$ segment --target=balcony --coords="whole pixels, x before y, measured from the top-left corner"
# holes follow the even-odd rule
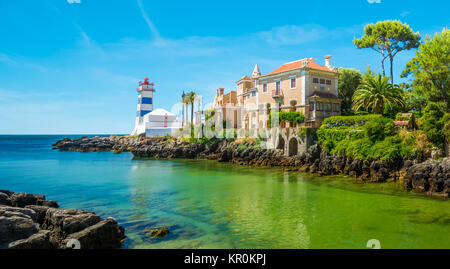
[[[275,98],[281,98],[283,96],[282,91],[281,89],[276,89],[272,90],[272,97]]]

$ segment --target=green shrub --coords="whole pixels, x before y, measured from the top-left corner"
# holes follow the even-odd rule
[[[366,137],[367,137],[373,141],[382,140],[387,136],[393,135],[394,133],[394,129],[395,127],[393,122],[390,118],[378,117],[380,118],[375,118],[367,122],[364,126],[364,130]]]
[[[244,150],[248,148],[249,147],[243,144],[240,144],[237,148],[237,149],[242,150]]]
[[[363,139],[359,139],[351,140],[349,139],[341,141],[331,153],[342,155],[345,155],[353,158],[357,158],[361,160],[365,160],[369,156],[371,148],[373,144],[374,143],[370,140],[366,138],[361,138]]]
[[[362,160],[375,159],[379,159],[385,161],[393,161],[400,158],[412,158],[416,156],[415,150],[412,146],[404,145],[402,143],[402,139],[398,136],[390,136],[381,141],[374,142],[367,138],[352,140],[345,140],[338,144],[334,150],[330,153],[344,155]]]
[[[392,119],[386,118],[379,115],[364,115],[366,116],[333,117],[327,118],[317,132],[318,139],[326,150],[333,154],[345,155],[349,157],[356,158],[363,160],[374,159],[378,159],[386,161],[392,161],[398,158],[411,158],[417,156],[416,140],[413,136],[404,134],[404,138],[395,133],[395,127]]]
[[[329,151],[330,151],[335,148],[337,144],[344,140],[352,140],[364,138],[364,132],[357,130],[334,128],[323,128],[321,127],[317,132],[317,136],[318,140],[322,142],[323,146]]]
[[[377,141],[372,147],[369,156],[368,154],[368,159],[373,159],[378,158],[384,161],[392,161],[399,158],[411,158],[415,156],[414,150],[411,146],[403,145],[401,137],[397,136],[392,136],[388,137],[382,141]]]
[[[378,118],[382,116],[380,115],[370,114],[368,115],[344,116],[335,116],[326,118],[323,122],[322,126],[326,126],[330,128],[334,127],[343,126],[348,126],[346,127],[355,126],[362,126],[367,122],[376,118]]]
[[[439,147],[443,147],[445,133],[448,131],[444,130],[444,125],[448,126],[448,117],[444,111],[441,106],[436,103],[429,103],[425,109],[423,115],[419,120],[419,128],[424,131],[428,139],[435,145]],[[447,122],[444,121],[447,120]]]
[[[280,121],[287,121],[291,123],[301,124],[302,123],[305,121],[305,116],[300,112],[296,112],[292,111],[286,112],[282,111],[279,113]]]
[[[271,120],[273,116],[278,115],[279,121],[282,122],[282,121],[289,122],[291,126],[292,127],[294,123],[297,124],[299,124],[304,123],[305,119],[305,116],[300,112],[288,111],[290,112],[281,111],[279,112],[274,112],[273,115],[271,111],[269,114],[268,121],[268,127],[271,128]]]
[[[442,120],[443,124],[444,125],[442,130],[443,134],[444,137],[446,142],[450,142],[450,113],[446,113],[443,118]]]

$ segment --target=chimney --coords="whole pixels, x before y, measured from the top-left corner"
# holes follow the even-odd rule
[[[224,88],[219,88],[220,92],[220,95],[223,95],[224,93]]]
[[[325,66],[329,68],[332,68],[330,62],[330,60],[332,56],[330,55],[326,55],[325,58]]]

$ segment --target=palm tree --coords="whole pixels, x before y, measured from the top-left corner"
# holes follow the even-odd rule
[[[369,76],[364,79],[356,91],[353,96],[353,108],[356,112],[362,107],[369,108],[376,114],[382,114],[385,106],[391,107],[395,104],[400,106],[404,106],[403,95],[402,90],[395,85],[389,83],[389,78],[381,76],[379,73],[378,76]]]
[[[193,91],[191,91],[186,94],[186,99],[188,100],[186,100],[188,104],[191,104],[191,124],[193,124],[194,108],[194,104],[197,94]]]
[[[186,96],[184,92],[184,90],[181,96],[182,98],[181,105],[182,103],[182,127],[184,127],[185,121],[185,110],[186,98],[185,98]]]

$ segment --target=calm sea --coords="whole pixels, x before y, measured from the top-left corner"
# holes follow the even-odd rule
[[[395,184],[359,184],[346,177],[321,177],[273,168],[253,168],[200,160],[133,160],[131,154],[59,152],[51,149],[51,145],[64,137],[80,137],[82,136],[60,135],[0,136],[0,189],[8,189],[13,191],[45,194],[49,200],[57,200],[61,207],[83,209],[95,212],[103,217],[114,216],[126,230],[125,248],[366,248],[367,240],[378,239],[382,248],[450,248],[450,201],[444,201],[404,192]],[[164,239],[152,239],[148,234],[149,227],[166,225],[171,232]]]

